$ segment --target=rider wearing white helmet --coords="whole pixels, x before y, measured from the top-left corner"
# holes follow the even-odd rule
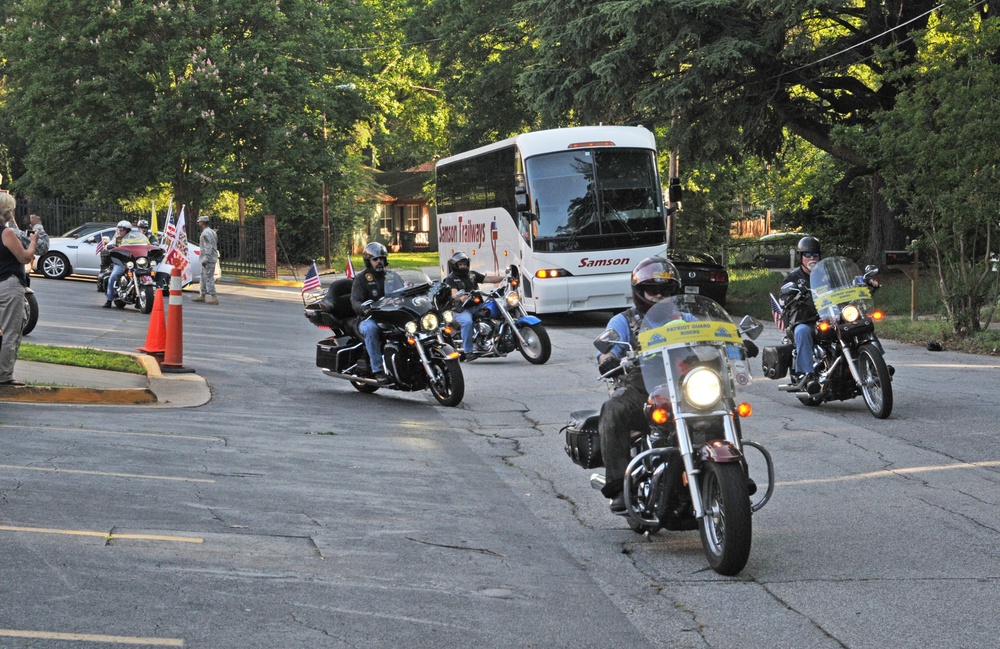
[[[150,244],[148,237],[139,230],[133,230],[131,222],[122,219],[117,225],[115,238],[109,242],[106,248],[108,250],[121,245]],[[102,308],[111,308],[115,290],[118,279],[125,274],[125,267],[118,261],[112,259],[114,266],[109,277],[106,292],[106,301]]]

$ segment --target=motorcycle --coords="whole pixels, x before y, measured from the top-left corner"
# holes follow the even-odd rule
[[[621,344],[628,350],[621,364],[601,377],[620,385],[624,376],[638,365],[649,396],[644,411],[649,426],[631,433],[632,458],[626,469],[623,488],[627,524],[637,533],[652,534],[662,529],[678,531],[698,529],[708,562],[719,575],[736,575],[748,562],[752,538],[751,516],[770,500],[775,484],[771,455],[762,445],[742,438],[740,419],[751,414],[751,406],[737,401],[738,392],[752,380],[742,335],[756,339],[763,327],[747,315],[737,327],[722,306],[703,296],[681,295],[658,302],[648,311],[638,333],[639,350],[620,340],[612,329],[595,339],[595,346],[602,354]],[[598,412],[577,411],[566,428],[566,451],[574,462],[585,468],[603,467],[597,430]],[[744,453],[751,447],[763,456],[767,474],[767,491],[754,502],[750,498],[757,492]],[[603,473],[593,473],[590,484],[600,490],[607,484]]]
[[[814,330],[813,373],[817,376],[818,390],[810,393],[793,382],[779,385],[779,390],[792,393],[806,406],[816,406],[829,401],[847,400],[863,396],[868,409],[875,418],[884,419],[890,415],[893,407],[892,379],[893,369],[885,363],[882,347],[875,333],[874,323],[882,318],[882,313],[875,309],[867,282],[879,269],[868,265],[863,275],[854,262],[842,257],[832,257],[819,262],[810,275],[811,290],[786,284],[782,287],[780,300],[785,303],[783,308],[793,307],[797,300],[812,300],[819,317]],[[765,348],[762,354],[762,367],[764,375],[771,379],[783,379],[795,364],[796,350],[787,331],[781,346]]]
[[[156,268],[163,259],[165,251],[157,246],[145,244],[131,244],[117,246],[108,253],[113,263],[118,263],[125,267],[126,272],[118,278],[113,294],[113,303],[118,308],[123,308],[128,304],[132,304],[144,314],[149,314],[153,308],[156,289],[165,287]],[[98,276],[97,292],[106,293],[108,282],[110,278],[112,266],[108,265]]]
[[[330,329],[333,335],[317,343],[316,365],[328,376],[348,380],[354,388],[363,393],[373,393],[381,388],[409,391],[429,389],[437,402],[445,406],[457,406],[464,398],[464,379],[459,362],[459,353],[448,343],[455,330],[453,313],[446,308],[451,299],[450,288],[440,282],[433,282],[420,270],[403,270],[398,272],[387,271],[385,285],[386,295],[370,304],[370,317],[378,324],[383,336],[383,365],[390,382],[383,385],[372,378],[368,367],[368,357],[363,338],[357,328],[358,320],[350,304],[352,279],[341,279],[333,282],[322,299],[305,306],[305,317],[316,326]]]
[[[473,312],[473,339],[475,357],[503,357],[517,349],[531,364],[545,364],[551,355],[551,343],[547,332],[537,317],[527,315],[522,306],[518,290],[519,276],[517,268],[511,265],[499,286],[489,291],[475,291],[465,297],[463,308]],[[456,335],[453,340],[456,347],[461,345],[460,335]]]

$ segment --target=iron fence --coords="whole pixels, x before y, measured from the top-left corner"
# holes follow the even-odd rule
[[[50,237],[57,237],[73,228],[88,222],[116,223],[121,220],[127,220],[133,223],[142,218],[150,218],[148,213],[125,210],[114,204],[101,206],[59,199],[34,199],[30,197],[18,197],[16,213],[20,227],[26,227],[29,214],[36,214],[40,217],[43,226]]]
[[[217,231],[221,268],[223,273],[252,276],[266,277],[266,251],[264,229],[259,219],[250,219],[243,225],[237,222],[227,221],[211,222],[212,227]]]

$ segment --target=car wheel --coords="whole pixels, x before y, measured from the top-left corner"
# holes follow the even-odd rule
[[[59,253],[50,252],[41,258],[37,264],[37,268],[45,278],[56,279],[63,279],[71,273],[71,267],[66,257]]]

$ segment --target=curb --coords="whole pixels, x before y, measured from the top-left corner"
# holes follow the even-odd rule
[[[0,401],[7,402],[54,403],[63,404],[75,404],[138,405],[154,403],[158,401],[156,394],[148,388],[121,388],[113,389],[48,386],[20,386],[14,387],[2,386],[0,390]]]

